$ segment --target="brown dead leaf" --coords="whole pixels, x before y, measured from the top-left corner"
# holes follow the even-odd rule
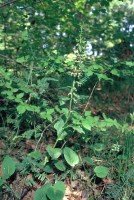
[[[53,179],[54,175],[55,174],[50,174],[46,176],[48,177],[47,178],[51,180]]]
[[[72,193],[72,191],[71,186],[67,185],[66,186],[65,197],[69,197]],[[65,200],[65,198],[62,199]]]
[[[87,200],[89,196],[89,191],[87,190],[83,190],[81,195],[82,199],[83,200]]]
[[[81,195],[82,191],[76,190],[77,191],[73,191],[72,195],[76,198],[79,199],[77,198],[81,197]]]
[[[6,149],[6,145],[4,140],[0,140],[0,148],[2,149]]]
[[[113,184],[115,182],[113,180],[106,178],[104,178],[102,179],[105,184]]]
[[[71,186],[74,190],[75,187],[76,189],[79,184],[79,181],[75,180],[76,181],[71,181]]]
[[[2,165],[0,163],[0,176],[3,176],[2,169]]]
[[[0,149],[0,155],[1,157],[4,153],[2,149]]]
[[[35,141],[33,140],[26,140],[26,144],[25,145],[27,149],[34,150],[36,146],[35,143]]]

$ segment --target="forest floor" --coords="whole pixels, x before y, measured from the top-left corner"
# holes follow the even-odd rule
[[[64,182],[66,186],[66,191],[63,200],[104,200],[109,199],[105,195],[106,188],[110,185],[116,181],[109,178],[99,179],[92,183],[90,179],[83,169],[77,169],[78,175],[76,179],[69,176],[65,178]],[[94,96],[89,103],[87,109],[91,111],[93,115],[100,115],[100,118],[103,112],[108,116],[113,118],[117,118],[118,120],[122,120],[126,121],[129,115],[134,107],[134,93],[125,94],[127,93],[112,93],[108,93],[102,94],[101,92],[96,100]],[[17,194],[21,197],[20,200],[33,200],[34,191],[39,188],[45,183],[35,179],[35,184],[27,186],[25,183],[32,178],[33,178],[33,174],[29,174],[23,178],[18,174],[16,172],[15,176],[11,177],[10,184],[10,188]],[[4,139],[0,139],[0,156],[7,154],[19,160],[19,156],[24,156],[31,151],[35,149],[35,144],[36,146],[35,140],[30,139],[25,141],[18,142],[15,146],[10,146]],[[16,200],[13,194],[9,197],[9,193],[5,190],[1,200]],[[47,177],[53,184],[55,174],[51,173]],[[40,146],[41,152],[45,152],[46,145],[43,141]],[[53,138],[49,137],[48,145],[53,143]],[[7,127],[6,133],[10,138],[10,131]],[[0,175],[2,175],[1,164],[0,166]],[[131,125],[130,129],[134,129],[134,125]],[[99,87],[98,90],[102,90]]]

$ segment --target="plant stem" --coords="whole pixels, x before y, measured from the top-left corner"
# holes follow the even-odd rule
[[[89,97],[85,107],[83,111],[83,115],[84,114],[88,106],[93,93],[98,83],[98,81],[97,81],[94,86]]]

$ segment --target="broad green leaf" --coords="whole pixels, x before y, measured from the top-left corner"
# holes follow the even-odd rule
[[[73,126],[72,128],[78,132],[79,133],[84,133],[83,129],[79,126]]]
[[[117,158],[121,160],[127,160],[127,155],[119,155]]]
[[[46,194],[49,187],[50,189],[51,185],[52,184],[47,183],[49,184],[46,184],[40,188],[35,191],[34,196],[34,200],[47,200]]]
[[[64,157],[66,161],[69,165],[73,167],[79,163],[79,157],[78,156],[71,148],[65,147],[63,153],[64,153]]]
[[[53,148],[52,146],[48,145],[46,149],[48,153],[51,157],[53,159],[55,159],[59,158],[62,153],[62,150],[59,148]]]
[[[40,112],[40,108],[39,107],[34,105],[24,104],[26,109],[26,110],[39,113]]]
[[[81,125],[81,124],[80,120],[73,118],[72,117],[73,124],[77,125]]]
[[[105,178],[108,174],[109,173],[109,169],[107,167],[103,166],[96,166],[94,170],[94,172],[95,172],[97,177],[101,178]]]
[[[67,118],[68,117],[69,111],[69,109],[67,108],[63,108],[62,110],[62,114],[63,112]]]
[[[28,38],[28,32],[29,31],[25,30],[23,31],[21,36],[23,40],[27,40]]]
[[[12,91],[14,93],[18,91],[18,89],[16,88],[12,88],[11,92]]]
[[[104,74],[98,74],[96,73],[97,76],[99,80],[103,80],[102,79],[106,81],[111,81],[113,80],[106,75]]]
[[[105,145],[102,143],[96,143],[90,147],[95,151],[98,151],[99,152],[105,149]]]
[[[41,112],[40,115],[41,118],[46,119],[46,112]]]
[[[17,112],[18,110],[19,114],[23,114],[26,110],[26,109],[25,105],[18,105],[17,108]]]
[[[38,150],[36,150],[28,154],[29,156],[36,159],[40,159],[42,157],[42,153]]]
[[[90,165],[93,165],[93,161],[92,158],[88,157],[84,157],[83,160],[83,162],[85,162]]]
[[[103,70],[103,67],[100,65],[96,64],[92,66],[91,67],[95,70],[99,70],[97,69],[102,70]]]
[[[55,161],[55,166],[57,169],[61,171],[65,171],[66,169],[66,167],[62,161],[57,161],[56,163]]]
[[[94,126],[94,122],[97,121],[98,121],[99,118],[96,116],[94,117],[89,115],[89,116],[86,117],[86,121],[87,120],[89,125],[92,126]]]
[[[126,61],[125,64],[130,67],[133,67],[134,66],[134,62],[128,61]]]
[[[35,130],[34,129],[30,129],[30,130],[24,132],[22,136],[22,137],[27,139],[31,139],[31,137],[35,134]]]
[[[54,125],[54,127],[57,131],[57,135],[58,135],[63,131],[64,123],[64,122],[61,118],[60,121],[56,122]]]
[[[90,125],[88,120],[83,120],[82,123],[83,127],[86,129],[91,131],[91,125]]]
[[[20,57],[15,60],[19,63],[22,63],[27,61],[27,58],[25,57]]]
[[[11,85],[13,83],[9,82],[6,82],[5,85],[6,88],[12,88]],[[11,92],[13,91],[8,91]]]
[[[10,96],[9,94],[8,99],[13,100],[15,99],[15,96],[11,95]]]
[[[9,90],[6,90],[2,92],[2,94],[6,94],[10,96],[13,95],[13,92]]]
[[[48,121],[52,122],[52,116],[49,114],[47,114],[46,117]]]
[[[16,169],[16,165],[15,167],[16,163],[11,157],[8,156],[7,155],[2,163],[2,172],[5,178],[9,178],[12,174],[13,175]]]
[[[87,74],[88,76],[92,76],[93,74],[94,73],[90,70],[88,70]]]
[[[91,111],[86,111],[85,114],[86,118],[88,116],[91,116]]]
[[[67,132],[65,131],[64,131],[60,133],[59,132],[57,140],[60,141],[61,140],[65,140],[63,139],[67,136]]]
[[[57,182],[56,182],[54,186],[49,187],[47,191],[47,195],[50,200],[62,200],[64,196],[65,192],[65,186],[63,182],[59,181]]]
[[[111,74],[118,76],[119,76],[119,73],[117,69],[113,69],[112,71],[111,69]]]
[[[24,96],[24,93],[21,93],[16,96],[19,100],[20,99]]]
[[[47,114],[51,115],[54,111],[54,109],[48,109],[46,110]]]
[[[52,116],[51,115],[54,111],[54,109],[50,109],[48,110],[46,111],[48,112],[41,112],[40,114],[41,118],[49,120],[51,123],[52,121]]]
[[[49,164],[48,164],[44,167],[44,171],[47,173],[53,173],[53,169],[51,165]]]

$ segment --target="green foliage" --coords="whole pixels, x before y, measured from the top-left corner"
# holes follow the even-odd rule
[[[95,173],[97,177],[101,178],[105,178],[108,174],[109,173],[109,169],[107,167],[101,166],[96,166],[94,170]]]
[[[12,175],[13,175],[16,169],[15,164],[16,166],[16,163],[11,157],[7,156],[3,159],[5,160],[2,162],[2,172],[5,179],[7,179]]]
[[[65,147],[63,153],[64,151],[64,157],[66,161],[69,165],[73,167],[79,163],[79,158],[77,154],[71,149],[67,147]]]
[[[94,166],[92,158],[88,157],[84,157],[83,159],[83,163],[84,162],[92,166],[93,164]]]
[[[46,149],[48,153],[52,159],[56,159],[59,158],[62,153],[62,150],[59,148],[54,148],[48,145]]]
[[[38,199],[42,200],[40,199],[46,200],[47,198],[47,197],[51,200],[62,200],[64,196],[65,190],[65,186],[63,182],[59,181],[57,181],[53,186],[50,184],[49,183],[43,186],[34,193],[34,200],[40,200]]]
[[[5,182],[5,180],[7,180],[15,173],[16,167],[16,163],[14,159],[8,156],[6,156],[3,161],[2,164],[2,176],[0,176],[0,186],[2,186]]]
[[[52,185],[48,183],[46,184],[40,188],[36,190],[36,192],[34,194],[34,200],[39,200],[40,199],[47,200],[46,191],[47,193],[48,188],[52,187],[50,186]]]
[[[62,200],[64,196],[65,190],[65,186],[63,182],[59,181],[57,181],[54,186],[49,187],[47,191],[47,195],[50,200]]]
[[[67,170],[66,169],[66,168],[65,164],[61,161],[57,161],[56,163],[55,161],[55,166],[58,170],[63,171]]]
[[[6,5],[0,3],[0,20],[2,23],[0,27],[0,124],[0,132],[2,132],[2,139],[9,149],[14,153],[14,148],[18,148],[20,157],[16,163],[12,157],[10,152],[3,154],[2,171],[3,175],[0,179],[0,184],[5,191],[10,190],[8,184],[12,175],[16,172],[22,177],[32,174],[33,179],[26,184],[30,186],[34,184],[37,179],[46,184],[35,191],[34,200],[46,199],[55,200],[59,200],[63,198],[65,191],[64,183],[60,181],[70,175],[73,180],[77,178],[76,171],[80,167],[86,171],[90,177],[89,171],[94,172],[95,177],[104,178],[109,176],[116,181],[115,185],[111,187],[114,192],[114,187],[118,186],[116,194],[109,192],[109,198],[117,199],[123,196],[124,186],[128,189],[127,185],[132,184],[127,175],[127,170],[132,166],[133,138],[133,112],[130,108],[131,115],[125,119],[126,121],[122,123],[123,119],[117,120],[110,113],[106,112],[108,107],[111,113],[115,106],[118,111],[118,105],[112,105],[108,97],[112,88],[117,94],[123,86],[123,93],[128,92],[126,97],[128,102],[131,95],[134,72],[133,68],[134,64],[133,57],[134,44],[133,37],[133,5],[130,0],[125,1],[109,0],[92,0],[88,1],[82,0],[71,1],[66,2],[62,0],[48,0],[38,2],[28,1],[16,1]],[[25,155],[23,149],[29,140],[34,141],[34,147],[28,149]],[[53,174],[55,183],[54,185],[47,183],[49,174]],[[98,109],[102,110],[100,117],[97,113]],[[104,102],[99,100],[99,96],[103,97]],[[45,147],[42,152],[42,143]],[[121,115],[123,111],[119,110]],[[120,187],[120,183],[124,185]],[[124,181],[124,176],[127,181]]]

